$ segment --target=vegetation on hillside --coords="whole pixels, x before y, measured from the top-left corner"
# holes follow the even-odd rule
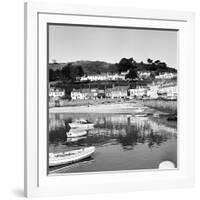
[[[166,63],[162,62],[159,60],[154,61],[151,59],[147,59],[147,63],[140,62],[136,62],[133,58],[122,58],[119,62],[114,64],[100,61],[79,61],[67,63],[66,64],[60,63],[62,64],[56,63],[51,63],[48,65],[49,73],[49,81],[63,80],[67,81],[72,82],[78,77],[80,77],[84,75],[99,74],[104,73],[118,73],[125,72],[129,70],[129,72],[126,76],[127,79],[133,79],[137,77],[137,72],[140,71],[149,71],[153,74],[155,75],[160,73],[161,72],[176,72],[176,69],[168,67]]]

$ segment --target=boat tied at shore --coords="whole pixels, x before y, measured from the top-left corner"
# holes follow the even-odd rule
[[[84,136],[79,136],[81,137],[67,137],[66,143],[71,143],[76,142],[80,140],[86,139],[88,137]]]
[[[136,117],[148,117],[148,114],[144,113],[139,113],[134,115]]]
[[[57,166],[65,164],[69,164],[72,163],[77,162],[91,156],[95,151],[95,147],[93,146],[89,147],[88,147],[76,150],[69,151],[65,152],[55,153],[49,153],[49,165],[50,167]]]
[[[67,138],[81,137],[87,135],[87,131],[86,130],[78,129],[71,129],[70,131],[66,133]]]
[[[81,120],[76,120],[75,122],[69,123],[69,126],[73,129],[74,129],[78,128],[84,130],[82,129],[90,130],[88,129],[93,129],[94,128],[94,124],[93,123],[89,121],[84,119],[79,119]]]

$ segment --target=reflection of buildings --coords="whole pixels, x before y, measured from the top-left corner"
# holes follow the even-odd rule
[[[106,128],[94,128],[96,129],[89,130],[89,135],[93,135],[104,136],[115,136],[113,137],[121,135],[126,136],[127,132],[126,134],[126,129],[124,128],[118,129],[112,128],[114,129]]]
[[[143,120],[140,118],[135,117],[131,117],[130,120],[131,120],[131,124],[135,124],[138,128],[144,128],[147,130],[143,132],[147,134],[151,133],[149,131],[153,130],[153,132],[155,132],[159,134],[164,133],[176,134],[177,132],[178,131],[174,128],[167,126],[162,123],[157,122],[152,120],[153,119],[148,118],[148,120]]]
[[[65,118],[64,114],[58,114],[60,115],[56,114],[50,114],[49,117],[49,131],[55,130],[59,128],[64,128],[65,126],[65,122],[71,121],[71,118]]]
[[[110,143],[112,141],[116,141],[112,143],[113,145],[120,144],[125,150],[129,150],[133,149],[135,145],[142,144],[148,145],[149,148],[160,145],[170,139],[176,137],[177,129],[164,124],[160,119],[149,117],[143,118],[130,116],[119,114],[114,115],[88,114],[87,118],[95,124],[94,129],[89,130],[87,135],[84,139],[75,141],[76,142],[67,143],[67,146],[74,145],[79,146],[98,145],[102,145]],[[82,116],[79,114],[51,114],[49,118],[49,122],[50,138],[49,136],[50,143],[55,144],[62,143],[66,142],[66,125],[73,120],[84,118],[85,114]]]

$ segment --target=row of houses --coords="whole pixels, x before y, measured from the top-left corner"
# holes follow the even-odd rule
[[[80,81],[110,81],[125,80],[125,76],[129,73],[129,70],[125,72],[121,72],[120,74],[116,73],[104,73],[92,75],[85,75],[79,78]],[[156,74],[155,79],[171,79],[177,77],[177,75],[176,73],[172,73],[164,72],[157,75]],[[137,71],[138,79],[147,79],[151,76],[151,72],[145,71]]]
[[[79,100],[96,99],[109,98],[113,99],[117,98],[122,99],[130,98],[128,99],[140,98],[149,97],[147,98],[155,99],[159,97],[171,99],[176,99],[177,97],[177,86],[176,82],[168,82],[170,83],[160,84],[155,84],[143,85],[139,85],[134,88],[130,88],[129,86],[119,86],[110,88],[102,89],[95,88],[77,89],[73,89],[71,92],[71,100]],[[51,87],[49,90],[49,97],[54,99],[58,99],[64,97],[66,92],[62,89]]]
[[[117,73],[104,73],[92,75],[85,75],[80,78],[80,81],[112,81],[121,80],[125,80],[125,77],[128,72],[127,70],[127,72],[123,72],[119,74]]]
[[[170,73],[164,72],[166,73],[160,73],[159,75],[155,76],[155,79],[169,79],[176,78],[177,77],[177,73]]]
[[[133,89],[129,89],[130,97],[131,98],[144,97],[148,97],[152,99],[156,99],[160,97],[162,98],[171,99],[177,99],[177,84],[175,83],[166,83],[168,84],[163,84],[159,85],[153,84],[143,87],[140,87],[140,86]]]
[[[129,86],[121,86],[110,88],[104,89],[106,90],[100,89],[102,90],[96,89],[77,89],[79,90],[74,89],[71,93],[71,99],[74,100],[96,99],[101,98],[109,98],[113,99],[118,98],[123,99],[130,98],[128,99],[140,98],[149,97],[147,98],[155,99],[160,97],[170,99],[176,99],[177,97],[177,85],[173,83],[172,84],[154,85],[154,84],[146,86],[138,86],[134,88],[129,88]]]
[[[73,89],[71,93],[71,99],[74,100],[83,100],[90,99],[107,98],[112,98],[110,99],[119,98],[127,98],[128,96],[128,86],[119,86],[117,87],[110,88],[104,89],[94,89],[96,88],[90,89]]]

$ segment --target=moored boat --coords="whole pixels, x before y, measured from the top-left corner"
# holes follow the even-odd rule
[[[158,113],[154,113],[153,116],[155,117],[159,117],[161,115]]]
[[[69,125],[72,129],[76,128],[87,129],[85,130],[92,129],[94,128],[94,124],[93,123],[88,121],[88,120],[81,119],[79,120],[74,121],[76,122],[69,123]]]
[[[136,114],[133,116],[138,117],[145,117],[149,116],[145,113],[139,113],[141,114]]]
[[[86,130],[76,129],[71,129],[70,131],[66,133],[66,136],[69,138],[77,137],[81,137],[87,135],[87,131]]]
[[[88,147],[76,150],[69,151],[67,152],[53,153],[49,153],[49,165],[50,167],[55,166],[66,164],[77,162],[91,156],[95,151],[95,147],[93,145],[92,147]]]
[[[82,136],[80,137],[67,137],[66,143],[70,143],[80,141],[78,140],[82,140],[88,137]]]

